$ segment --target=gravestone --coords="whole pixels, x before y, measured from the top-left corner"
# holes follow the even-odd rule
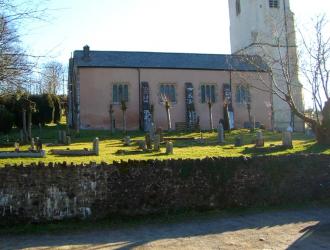
[[[149,130],[149,134],[151,141],[153,141],[155,136],[155,126],[153,122],[151,122],[150,125]]]
[[[238,147],[243,146],[243,137],[244,136],[240,135],[236,137],[235,140],[235,147]]]
[[[124,139],[124,146],[130,146],[131,142],[130,136],[125,136]]]
[[[173,143],[169,141],[167,141],[166,144],[166,154],[173,154]]]
[[[160,135],[158,134],[156,134],[154,138],[154,151],[159,151],[160,149]]]
[[[293,147],[292,140],[292,133],[288,131],[284,131],[286,132],[283,132],[282,137],[282,145],[287,148],[291,148]]]
[[[62,135],[63,135],[61,130],[59,130],[58,133],[58,143],[61,144],[63,140]]]
[[[93,141],[93,150],[96,156],[97,155],[98,157],[99,153],[99,139],[97,136]]]
[[[147,147],[146,149],[146,142],[142,140],[140,140],[136,143],[138,144],[138,148],[144,151],[146,151]]]
[[[35,150],[35,142],[34,138],[31,138],[31,143],[30,150],[33,151]]]
[[[147,149],[150,150],[152,149],[152,145],[150,136],[151,135],[147,134],[145,136],[145,141]]]
[[[160,127],[159,126],[156,130],[156,135],[157,133],[160,137],[160,142],[163,142],[164,140],[163,129]]]
[[[66,132],[64,129],[62,132],[62,139],[61,143],[66,144],[67,144],[66,138],[67,140]]]
[[[66,136],[66,144],[69,145],[71,144],[71,137],[70,136]]]
[[[20,148],[19,150],[20,145],[19,142],[15,142],[14,145],[15,150],[14,148],[15,153],[16,152],[19,152]]]
[[[40,138],[38,136],[36,139],[36,149],[39,153],[42,149],[42,142]]]
[[[224,143],[224,129],[222,123],[219,123],[218,128],[218,143]]]
[[[264,140],[263,136],[262,131],[257,131],[256,136],[256,145],[254,146],[259,147],[264,147]]]

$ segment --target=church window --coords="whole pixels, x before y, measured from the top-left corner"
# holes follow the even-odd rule
[[[236,102],[240,104],[244,104],[249,103],[251,102],[251,98],[249,90],[249,88],[245,86],[241,85],[238,85],[236,89]]]
[[[176,101],[176,97],[175,84],[161,84],[160,87],[160,94],[161,102],[164,102],[165,100],[165,99],[171,102],[171,103],[175,103]]]
[[[122,101],[128,102],[128,85],[126,84],[113,84],[113,90],[112,94],[113,98],[112,100],[114,104],[118,104]]]
[[[272,8],[279,8],[279,1],[277,0],[269,0],[269,7]]]
[[[241,5],[240,0],[236,0],[236,15],[238,16],[241,12]]]
[[[215,85],[213,84],[202,84],[201,87],[201,103],[206,103],[210,101],[213,103],[215,103],[216,100],[215,95]]]

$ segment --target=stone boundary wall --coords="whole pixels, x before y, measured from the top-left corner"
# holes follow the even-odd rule
[[[65,219],[74,217],[95,219],[119,215],[130,216],[179,211],[184,209],[195,210],[222,209],[241,207],[265,206],[326,199],[330,199],[330,155],[290,155],[286,156],[268,156],[249,158],[208,158],[200,160],[172,160],[160,161],[156,160],[142,161],[116,162],[110,165],[104,163],[98,164],[93,163],[84,165],[54,164],[45,165],[39,164],[24,166],[7,166],[0,169],[0,225],[28,222],[39,222]]]

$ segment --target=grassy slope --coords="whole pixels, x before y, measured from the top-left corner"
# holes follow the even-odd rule
[[[323,153],[330,154],[330,148],[328,147],[317,145],[314,140],[306,137],[302,134],[294,134],[294,148],[286,150],[270,150],[266,153],[256,152],[253,148],[252,141],[255,135],[246,130],[233,131],[229,134],[226,134],[226,143],[223,145],[217,145],[217,133],[204,132],[203,136],[206,140],[206,144],[200,144],[193,141],[174,141],[174,155],[164,155],[165,149],[163,144],[161,148],[161,152],[143,153],[132,152],[125,155],[117,155],[114,153],[118,150],[136,151],[137,147],[136,143],[132,143],[132,146],[124,147],[121,141],[123,135],[119,132],[111,136],[108,131],[101,130],[101,131],[94,130],[92,131],[81,131],[80,135],[72,136],[72,144],[68,146],[44,147],[47,152],[47,157],[42,159],[34,158],[0,159],[0,166],[4,166],[4,164],[24,163],[25,164],[41,161],[47,162],[69,162],[80,163],[92,161],[101,162],[101,161],[108,162],[132,159],[139,160],[178,158],[200,158],[217,156],[230,157],[235,157],[244,155],[248,156],[264,154],[270,154],[274,155],[295,153],[299,152],[304,153]],[[48,151],[52,149],[63,149],[68,148],[73,149],[92,148],[92,141],[94,137],[99,137],[100,141],[100,156],[70,157],[62,157],[49,154]],[[55,142],[59,128],[64,129],[64,125],[56,126],[54,124],[47,126],[41,130],[33,129],[33,136],[41,136],[43,143]],[[277,133],[265,132],[266,147],[272,144],[281,144],[281,134]],[[192,137],[199,138],[201,133],[182,133],[172,132],[170,133],[165,133],[165,137]],[[235,135],[243,132],[245,145],[241,147],[233,147]],[[129,132],[128,134],[132,140],[142,140],[145,135],[141,132]],[[19,137],[17,131],[13,131],[9,136],[9,141],[13,143]],[[5,151],[13,150],[13,146],[2,146],[0,150]],[[27,149],[28,145],[21,148]],[[4,137],[0,137],[3,141]]]

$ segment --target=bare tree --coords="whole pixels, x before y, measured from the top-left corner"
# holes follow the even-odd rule
[[[125,135],[127,131],[126,126],[126,115],[127,107],[126,102],[125,100],[121,100],[121,104],[122,116],[123,121],[122,119],[122,121],[123,125],[122,123],[123,128],[123,132]]]
[[[280,100],[288,106],[293,114],[311,127],[315,132],[317,136],[317,141],[321,143],[330,143],[330,137],[329,128],[326,128],[320,115],[325,106],[326,101],[329,103],[330,90],[329,81],[330,37],[326,36],[325,30],[327,22],[324,16],[317,18],[314,27],[314,35],[309,34],[309,38],[315,38],[308,42],[304,39],[303,32],[301,32],[303,43],[302,50],[306,52],[299,57],[301,64],[298,65],[298,57],[296,52],[296,40],[294,31],[287,31],[286,26],[276,27],[276,32],[274,32],[274,44],[256,43],[254,50],[255,54],[262,56],[263,61],[267,63],[267,67],[261,62],[260,57],[246,56],[241,59],[264,72],[266,67],[270,77],[270,82],[259,74],[257,74],[259,82],[263,83],[261,87],[250,83],[249,87],[257,89],[261,91],[268,91],[276,98]],[[312,95],[313,107],[316,117],[314,118],[304,112],[302,98],[298,98],[302,93],[302,88],[307,89]],[[298,79],[298,67],[308,81],[308,86],[301,85]],[[251,54],[250,50],[247,54]],[[289,18],[288,20],[294,20]]]
[[[168,131],[171,131],[172,129],[171,117],[170,113],[171,103],[169,99],[166,95],[162,95],[161,97],[163,105],[164,105],[166,113],[168,129]]]
[[[209,98],[207,103],[209,112],[209,122],[210,130],[212,131],[214,130],[213,119],[212,108],[213,104],[211,100],[211,98]]]
[[[63,65],[60,63],[55,61],[51,61],[51,62],[46,63],[43,67],[41,80],[42,92],[51,94],[55,94],[55,95],[60,93],[60,89],[64,80],[64,75],[65,71]]]

